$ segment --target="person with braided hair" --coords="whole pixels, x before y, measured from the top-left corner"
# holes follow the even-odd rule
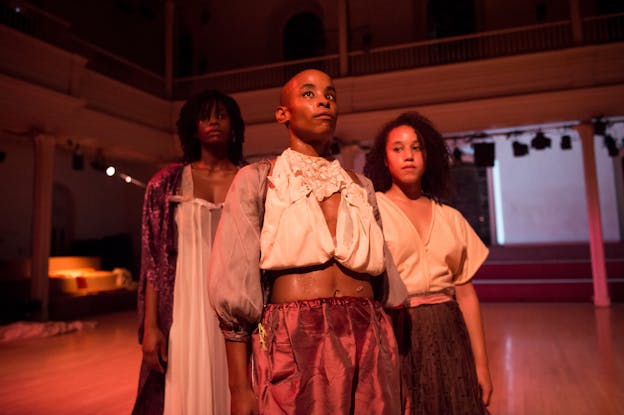
[[[177,124],[184,160],[163,168],[149,182],[144,198],[142,236],[142,258],[138,299],[139,325],[139,339],[142,345],[143,358],[136,401],[132,414],[224,414],[230,412],[230,396],[228,388],[224,338],[214,311],[208,299],[207,268],[212,248],[212,243],[227,191],[243,160],[244,122],[238,105],[233,98],[218,91],[208,90],[191,97],[182,107]]]

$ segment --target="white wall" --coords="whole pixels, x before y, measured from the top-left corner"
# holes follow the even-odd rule
[[[547,135],[553,138],[552,147],[542,150],[530,149],[528,156],[514,158],[511,145],[512,139],[497,136],[496,145],[496,153],[497,165],[492,172],[500,182],[500,196],[497,208],[497,227],[499,231],[499,243],[510,244],[568,242],[589,241],[588,223],[582,155],[580,138],[576,132],[571,132],[573,149],[564,151],[559,148],[559,134]],[[596,138],[595,147],[600,195],[603,235],[604,241],[618,241],[620,235],[613,161],[608,155],[601,138]],[[515,137],[522,142],[529,145],[534,133]]]

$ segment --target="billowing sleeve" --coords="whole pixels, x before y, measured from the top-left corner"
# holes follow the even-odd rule
[[[376,289],[381,291],[381,300],[383,307],[395,307],[402,304],[405,300],[408,294],[407,289],[399,274],[396,265],[388,248],[387,244],[384,239],[383,245],[385,266],[384,278],[380,282],[375,284],[376,288],[380,283],[382,286]],[[375,194],[374,188],[371,181],[358,173],[358,177],[362,185],[366,190],[368,197],[368,202],[372,207],[374,216],[381,229],[383,230],[383,226]]]
[[[460,285],[469,282],[488,256],[489,250],[463,216],[457,211],[456,222],[456,233],[461,236],[463,243],[463,250],[462,261],[457,273],[454,278],[454,285]]]
[[[256,163],[242,168],[235,177],[226,197],[222,214],[216,233],[208,271],[210,300],[218,316],[226,340],[244,342],[249,340],[250,333],[260,319],[263,307],[263,292],[259,265],[260,255],[260,233],[264,200],[263,191],[266,185],[266,164]]]

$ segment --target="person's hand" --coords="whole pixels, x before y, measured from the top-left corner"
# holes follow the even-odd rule
[[[154,328],[147,328],[146,326],[142,344],[143,360],[150,369],[164,374],[165,370],[164,364],[167,362],[167,345],[166,340],[161,330],[156,327]]]
[[[485,406],[489,406],[491,397],[493,391],[493,387],[489,370],[486,366],[485,368],[477,368],[477,372],[478,382],[480,387],[482,400]]]
[[[257,400],[255,394],[251,388],[247,387],[246,388],[236,389],[231,390],[231,415],[258,415],[259,413],[258,405]]]

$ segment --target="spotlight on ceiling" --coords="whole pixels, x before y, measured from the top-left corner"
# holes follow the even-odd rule
[[[515,157],[519,157],[527,155],[529,152],[529,146],[526,144],[521,143],[517,141],[513,141],[512,145],[514,158]]]
[[[91,163],[92,168],[96,170],[104,172],[106,170],[107,166],[104,156],[103,151],[100,147],[96,152],[94,159]]]
[[[493,167],[495,159],[495,144],[492,142],[480,142],[478,143],[473,143],[472,146],[474,150],[474,162],[475,166],[480,167]]]
[[[571,138],[571,136],[567,134],[566,134],[561,137],[560,148],[563,150],[568,150],[572,149]]]
[[[607,127],[607,123],[600,117],[594,120],[594,134],[597,135],[605,135]]]
[[[72,154],[72,169],[75,170],[79,171],[84,169],[84,155],[79,145],[76,145]]]
[[[551,139],[545,136],[543,132],[539,131],[536,135],[531,141],[531,145],[534,149],[538,150],[542,150],[546,148],[550,148],[551,146]]]
[[[116,170],[115,167],[111,166],[108,166],[105,171],[105,172],[109,177],[113,177],[111,176],[115,175]]]
[[[614,138],[610,135],[605,135],[604,138],[604,143],[607,149],[608,153],[610,157],[615,157],[619,154],[619,150],[616,144],[616,142]]]

